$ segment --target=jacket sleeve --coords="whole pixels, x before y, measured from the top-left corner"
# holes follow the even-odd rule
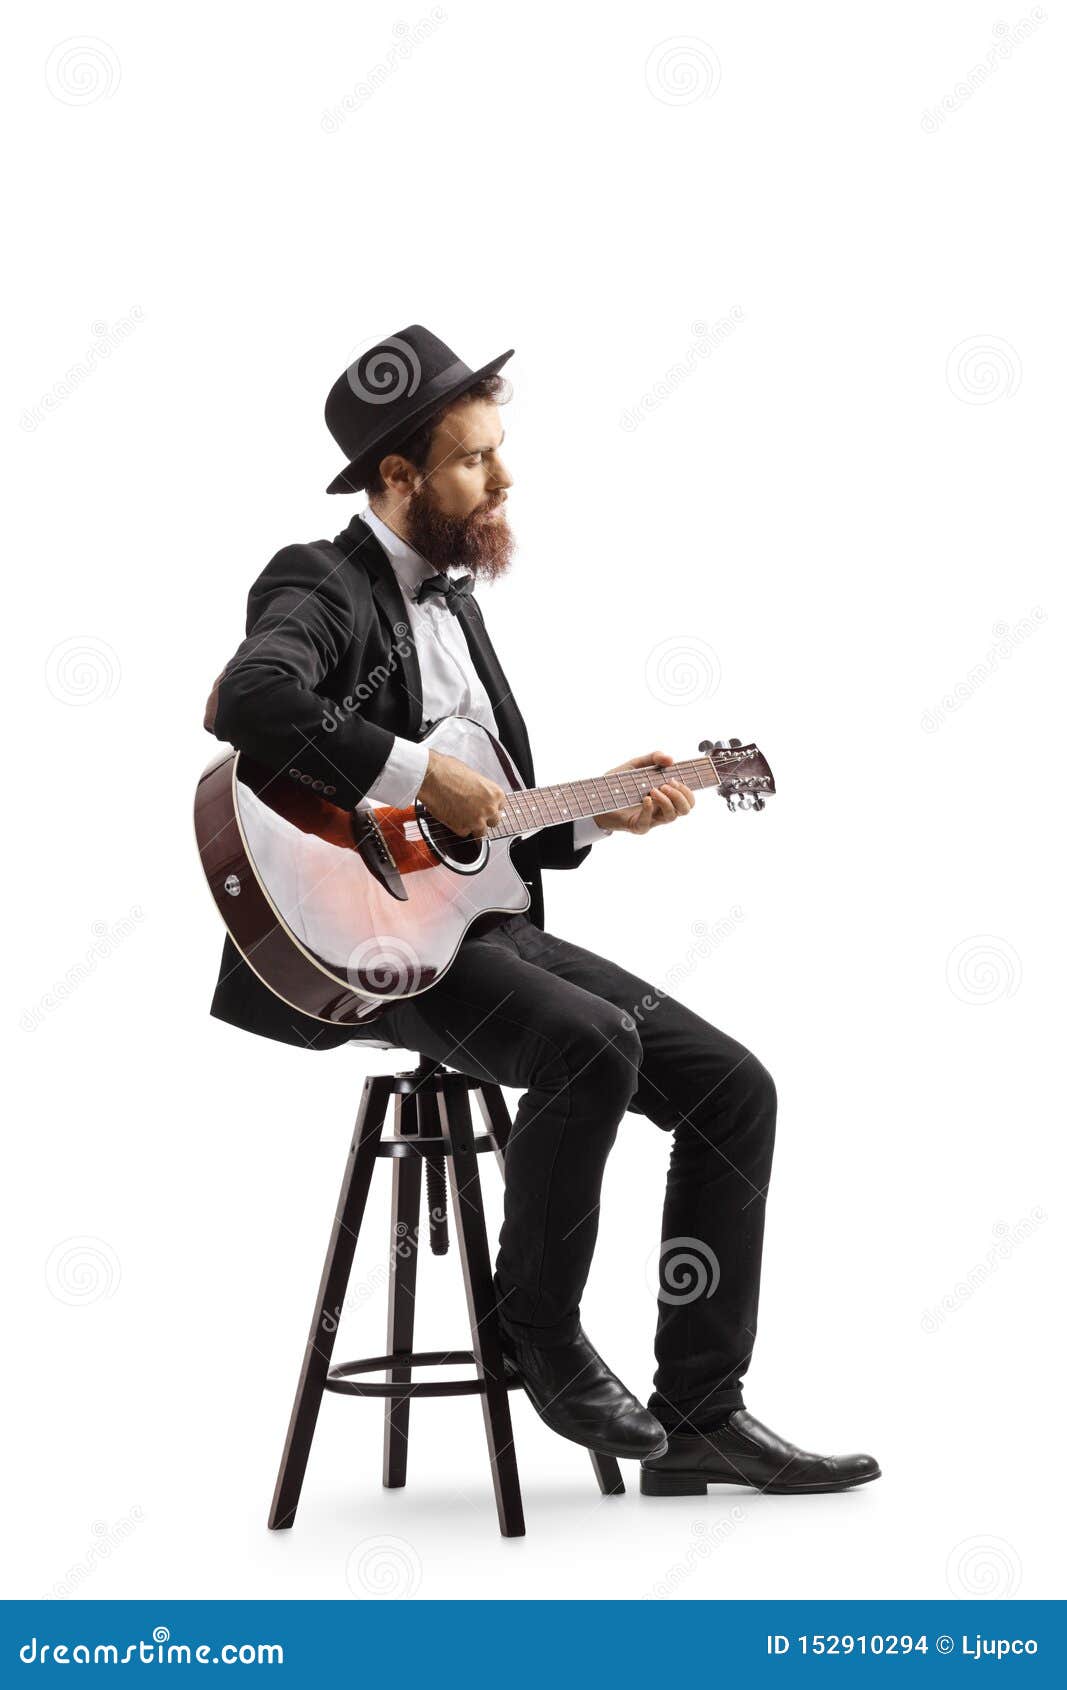
[[[569,869],[579,866],[593,849],[591,843],[577,849],[574,842],[573,822],[564,822],[544,829],[535,835],[528,842],[533,848],[533,859],[540,868]]]
[[[386,764],[394,743],[395,734],[334,703],[316,690],[361,633],[355,626],[355,607],[340,567],[312,545],[292,545],[277,553],[257,581],[249,594],[247,634],[215,684],[204,725],[219,738],[265,766],[273,774],[293,769],[321,784],[322,794],[342,808],[354,808]]]

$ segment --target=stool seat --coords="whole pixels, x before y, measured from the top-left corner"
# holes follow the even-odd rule
[[[271,1530],[289,1529],[294,1523],[323,1394],[385,1398],[384,1486],[397,1489],[406,1483],[412,1397],[480,1396],[500,1531],[504,1536],[521,1536],[525,1530],[508,1395],[523,1384],[519,1374],[503,1362],[477,1157],[493,1151],[503,1175],[511,1118],[499,1086],[422,1057],[414,1071],[366,1078],[340,1192],[268,1522]],[[386,1351],[381,1355],[330,1365],[374,1168],[383,1157],[393,1163]],[[470,1348],[416,1351],[412,1347],[422,1192],[425,1184],[430,1251],[434,1258],[449,1253],[448,1195],[451,1201],[470,1323]],[[625,1492],[617,1459],[589,1451],[600,1492],[611,1497]],[[475,1367],[473,1379],[412,1381],[412,1369],[458,1364]],[[472,1096],[478,1103],[486,1130],[475,1135],[471,1112]],[[382,1135],[390,1100],[394,1111],[394,1135]],[[395,1050],[389,1043],[360,1039],[354,1042]],[[365,1380],[361,1375],[385,1371],[385,1380]]]
[[[405,1138],[383,1138],[376,1148],[375,1154],[380,1157],[449,1156],[453,1153],[451,1147],[439,1138],[415,1136]],[[472,1145],[476,1154],[498,1150],[497,1142],[491,1134],[480,1134],[473,1138]]]

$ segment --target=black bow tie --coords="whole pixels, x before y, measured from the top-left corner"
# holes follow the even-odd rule
[[[467,597],[474,591],[474,577],[468,574],[454,580],[444,573],[439,573],[422,581],[416,596],[416,602],[421,603],[432,594],[440,594],[448,608],[454,615],[458,613],[459,601]]]

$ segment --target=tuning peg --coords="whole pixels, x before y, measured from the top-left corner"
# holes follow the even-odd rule
[[[766,799],[761,795],[755,795],[752,808],[756,811],[761,811],[765,809],[766,805]]]
[[[741,747],[742,741],[736,738],[731,738],[729,742],[729,747],[732,749],[737,749]]]
[[[726,797],[727,806],[731,812],[736,812],[741,806],[741,794],[735,791],[731,791]]]
[[[698,750],[706,755],[710,755],[713,751],[721,751],[726,749],[726,745],[722,740],[718,740],[713,743],[706,739],[699,742]]]

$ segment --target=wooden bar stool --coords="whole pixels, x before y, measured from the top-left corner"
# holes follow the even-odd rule
[[[477,1159],[482,1152],[494,1151],[502,1173],[511,1119],[500,1089],[423,1058],[412,1073],[367,1077],[346,1167],[268,1522],[272,1531],[293,1526],[323,1393],[386,1398],[383,1483],[389,1489],[405,1485],[411,1397],[480,1395],[501,1534],[511,1537],[525,1532],[508,1394],[522,1382],[504,1371],[496,1326],[495,1299]],[[330,1366],[375,1162],[380,1156],[394,1159],[386,1354]],[[471,1329],[470,1348],[416,1352],[412,1349],[423,1166],[425,1166],[430,1249],[437,1256],[448,1251],[447,1191],[450,1186]],[[625,1493],[617,1459],[590,1453],[600,1490],[605,1496]],[[412,1381],[412,1368],[473,1363],[475,1378],[447,1381]],[[476,1092],[487,1131],[474,1134],[469,1093]],[[394,1136],[382,1136],[390,1097],[394,1099]],[[385,1370],[385,1381],[362,1381],[360,1375]]]

